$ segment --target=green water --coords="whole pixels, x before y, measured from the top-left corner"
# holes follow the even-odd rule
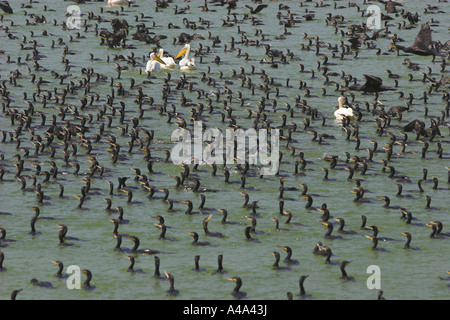
[[[351,24],[359,25],[365,21],[354,7],[334,10],[332,1],[323,1],[331,7],[318,7],[312,2],[285,1],[300,20],[307,10],[316,12],[316,20],[296,24],[283,39],[276,38],[286,30],[277,22],[278,2],[266,2],[270,6],[254,17],[263,24],[253,24],[243,3],[233,10],[237,20],[232,27],[223,27],[221,19],[227,19],[227,8],[209,4],[209,12],[201,12],[202,1],[174,1],[169,8],[156,12],[154,1],[139,1],[132,7],[107,7],[103,1],[80,5],[83,20],[98,15],[103,19],[87,19],[88,31],[65,30],[61,26],[69,2],[55,1],[32,2],[32,8],[20,8],[21,3],[11,1],[15,14],[2,16],[0,75],[10,93],[10,108],[21,112],[28,108],[23,95],[25,91],[36,109],[30,126],[43,138],[54,114],[61,125],[60,104],[53,99],[43,108],[41,97],[31,100],[37,86],[31,82],[31,73],[51,83],[41,85],[41,90],[61,92],[71,80],[76,86],[84,76],[80,69],[90,67],[108,79],[92,86],[88,95],[98,94],[99,99],[80,111],[80,100],[85,94],[84,87],[67,94],[65,107],[78,107],[79,116],[93,115],[86,137],[91,139],[93,148],[89,155],[78,136],[69,143],[70,162],[80,163],[80,175],[73,175],[74,168],[64,162],[64,145],[56,138],[51,145],[57,150],[51,160],[49,147],[35,155],[30,133],[24,127],[20,135],[20,149],[7,133],[15,134],[18,124],[13,125],[5,112],[1,112],[0,127],[8,136],[0,146],[4,159],[0,163],[5,172],[0,185],[0,212],[0,226],[7,231],[6,238],[17,240],[3,249],[6,272],[0,272],[0,298],[8,300],[13,290],[22,289],[17,299],[159,299],[230,300],[234,284],[227,277],[240,276],[249,299],[285,299],[288,291],[297,294],[299,276],[306,275],[305,289],[316,299],[376,299],[378,291],[367,288],[368,266],[378,265],[381,272],[381,289],[387,299],[446,299],[450,297],[448,283],[438,278],[448,276],[450,240],[430,239],[431,229],[423,225],[433,220],[442,221],[445,233],[450,223],[448,172],[449,162],[448,127],[440,126],[442,135],[430,142],[426,158],[421,157],[422,144],[410,133],[405,154],[397,144],[389,165],[395,166],[398,175],[409,176],[411,183],[401,182],[405,193],[413,197],[396,197],[396,179],[389,178],[380,161],[387,158],[382,148],[391,140],[387,134],[377,135],[375,117],[365,111],[365,102],[374,103],[374,96],[355,92],[355,99],[364,114],[359,126],[360,149],[355,151],[355,140],[347,139],[340,123],[334,121],[333,114],[339,94],[333,86],[326,86],[327,95],[322,97],[323,79],[316,63],[324,61],[314,51],[301,50],[301,44],[308,44],[304,32],[332,45],[350,44],[323,21],[328,13],[345,15],[345,24],[339,26],[346,32]],[[234,92],[229,103],[238,124],[244,128],[252,127],[255,115],[248,119],[246,108],[256,112],[266,94],[257,87],[254,94],[236,78],[232,78],[232,70],[249,72],[255,66],[255,74],[249,74],[254,84],[264,84],[258,72],[262,69],[279,84],[279,97],[271,84],[265,112],[273,128],[282,124],[281,115],[288,115],[287,123],[298,124],[290,145],[297,149],[294,156],[282,141],[279,148],[283,155],[279,176],[259,177],[257,168],[251,166],[245,190],[240,190],[240,174],[235,170],[226,184],[221,165],[215,178],[208,164],[190,172],[200,178],[201,186],[218,192],[206,192],[205,208],[228,209],[228,219],[243,225],[222,225],[220,211],[214,211],[208,229],[225,234],[225,238],[209,238],[203,233],[202,222],[206,215],[185,215],[186,204],[174,203],[175,212],[169,212],[160,191],[150,200],[131,168],[139,168],[150,180],[151,187],[170,189],[170,199],[193,202],[195,211],[201,200],[198,193],[175,189],[174,177],[183,171],[182,167],[161,160],[173,146],[170,138],[178,120],[159,115],[165,78],[171,73],[168,111],[173,104],[191,128],[190,112],[198,103],[209,104],[203,95],[200,99],[195,89],[222,92],[219,100],[211,94],[213,113],[203,112],[202,119],[209,127],[227,128],[227,122],[221,122],[225,86]],[[397,92],[415,95],[411,110],[400,121],[394,117],[386,130],[401,140],[401,127],[416,118],[424,121],[428,128],[431,118],[439,118],[445,109],[444,87],[428,96],[428,118],[421,97],[430,84],[421,80],[427,66],[432,70],[431,78],[441,79],[441,56],[432,63],[430,57],[408,56],[421,70],[410,70],[402,62],[406,57],[389,51],[390,39],[381,38],[373,42],[387,55],[380,55],[362,45],[356,60],[352,54],[334,58],[326,46],[319,51],[330,58],[329,71],[350,74],[362,81],[364,73],[382,77],[384,85],[394,86],[385,69],[401,75],[396,91],[380,93],[379,100],[388,107],[404,105]],[[201,34],[205,39],[191,41],[192,55],[202,46],[206,56],[196,56],[196,69],[183,74],[177,69],[152,74],[148,79],[139,71],[146,67],[141,58],[155,49],[157,45],[131,40],[132,27],[126,44],[135,48],[109,48],[102,46],[94,28],[111,30],[110,18],[126,18],[130,26],[145,22],[151,33],[167,35],[160,43],[167,54],[175,56],[183,45],[172,42],[181,32]],[[129,263],[125,253],[114,251],[113,225],[108,219],[117,218],[117,211],[107,212],[105,198],[111,198],[113,208],[120,206],[131,223],[120,225],[119,232],[139,236],[141,247],[160,250],[161,269],[174,275],[178,297],[167,297],[168,282],[153,279],[154,265],[153,256],[135,254],[137,267],[147,274],[127,273]],[[154,161],[154,173],[149,173],[144,155],[138,144],[128,153],[129,136],[121,134],[126,125],[131,133],[132,119],[139,117],[136,88],[130,89],[130,77],[142,85],[143,94],[154,99],[154,104],[143,103],[144,114],[138,127],[154,131],[154,139],[149,148]],[[347,229],[358,231],[359,235],[344,235],[345,240],[325,239],[319,211],[305,209],[306,200],[302,197],[300,183],[306,184],[317,208],[326,202],[332,216],[345,218]],[[370,141],[377,141],[379,146],[365,176],[356,171],[354,177],[361,180],[367,202],[353,202],[355,182],[347,180],[345,153],[367,158]],[[433,41],[448,41],[448,13],[422,14],[427,3],[435,4],[445,11],[444,3],[416,1],[403,1],[405,10],[421,14],[419,25],[432,19]],[[68,290],[65,281],[54,278],[57,268],[51,260],[61,260],[65,266],[75,265],[92,271],[94,290]],[[50,161],[56,162],[59,174],[45,183],[43,175],[36,176],[47,198],[39,204],[29,178],[26,190],[21,190],[21,183],[15,179],[17,154],[25,161],[22,176],[34,175],[36,163],[45,171],[51,171]],[[259,62],[266,57],[264,46],[243,45],[237,30],[238,24],[250,40],[258,40],[286,53],[290,50],[295,55],[275,68]],[[244,232],[251,210],[243,208],[242,191],[248,192],[251,201],[258,201],[257,229],[266,233],[254,235],[260,243],[246,242]],[[352,260],[346,270],[356,281],[341,281],[339,266],[324,264],[325,257],[312,255],[317,240],[332,248],[332,261]],[[123,124],[117,113],[97,144],[92,139],[113,112],[108,106],[103,120],[96,118],[113,89],[115,94],[113,107],[120,111],[120,100],[126,104]],[[372,251],[369,231],[359,230],[362,215],[367,215],[368,225],[377,225],[381,236],[394,238],[400,241],[379,243],[387,252]],[[282,245],[289,246],[300,263],[289,271],[272,270],[274,250],[285,256]],[[90,166],[89,156],[94,156],[105,169],[104,175],[94,174],[88,196],[80,209],[78,199]],[[279,179],[286,178],[285,187],[297,187],[298,191],[284,191],[284,209],[292,212],[294,221],[305,226],[284,225],[285,217],[279,215]],[[312,117],[294,104],[298,94],[327,119],[324,126],[321,118],[312,121],[305,131],[302,124]],[[49,71],[66,74],[62,61],[64,44],[51,45],[51,40],[59,38],[75,53],[66,55],[70,65],[69,76],[61,85]],[[406,208],[423,226],[406,225],[399,210],[383,208],[382,194],[391,197],[391,205]],[[389,30],[411,44],[419,29],[397,29],[397,23],[403,19],[392,14]],[[30,50],[21,50],[22,36],[26,37],[24,47],[32,46],[31,39],[37,41],[42,70],[35,70],[32,62],[25,59]],[[59,222],[68,226],[68,235],[84,241],[66,240],[76,246],[64,247],[58,245]],[[58,220],[38,220],[35,225],[39,235],[29,235],[33,206],[39,206],[42,217],[53,217]],[[166,235],[179,241],[159,240],[156,215],[163,215],[169,228]],[[117,190],[117,177],[128,177],[126,189],[134,191],[133,203],[127,203],[127,195]],[[121,147],[119,160],[114,164],[108,150],[110,136],[114,136]],[[302,176],[293,176],[294,164],[301,150],[308,162]],[[189,231],[198,231],[201,241],[208,241],[216,246],[194,248]],[[235,51],[224,51],[223,43],[230,49],[231,36],[249,57],[247,61]],[[57,289],[47,290],[29,285],[30,278],[51,282]],[[400,232],[409,232],[413,235],[412,245],[422,250],[403,250],[405,238]],[[311,130],[334,136],[319,144],[312,140]],[[46,16],[47,24],[27,25],[26,20],[33,21],[32,13]],[[339,155],[338,167],[332,170],[323,158],[327,155]],[[128,91],[125,97],[117,96],[117,88],[110,86],[110,76]],[[223,254],[226,274],[215,274],[218,254]],[[137,65],[114,60],[115,55],[130,56],[133,51]],[[185,76],[193,89],[176,90],[176,81]],[[428,180],[423,183],[424,192],[419,192],[416,182],[423,177],[423,168],[428,168]],[[195,255],[201,255],[200,265],[206,272],[193,272]],[[16,86],[9,82],[10,71],[21,71]],[[174,14],[174,5],[191,7],[186,14]],[[198,30],[187,29],[183,24],[184,18],[196,23]],[[306,82],[312,97],[298,89],[300,80]],[[207,31],[220,38],[221,44],[213,47]],[[287,232],[275,231],[274,217],[278,218]],[[216,80],[215,87],[202,80],[202,73]],[[79,124],[79,120],[68,110],[65,120]],[[6,63],[8,54],[15,62],[20,55],[24,64]],[[442,158],[437,157],[437,142],[441,142],[444,152]],[[117,80],[116,63],[126,68]],[[123,238],[122,247],[133,247],[131,239]],[[38,112],[47,114],[47,122],[43,127]],[[181,93],[193,104],[181,106]],[[329,168],[329,180],[323,180],[323,167]],[[114,195],[109,195],[108,180],[114,183]],[[438,190],[433,189],[432,177],[439,178]],[[431,208],[426,209],[426,194],[432,197]],[[300,72],[299,63],[316,73]],[[295,110],[291,117],[284,104],[289,103]],[[64,185],[64,198],[59,198],[59,184]],[[272,110],[270,99],[277,99],[277,110]],[[243,107],[238,99],[238,90],[246,100]],[[209,29],[200,23],[200,18],[210,21]],[[169,21],[181,29],[167,29]],[[338,75],[329,79],[343,84]],[[17,39],[7,38],[6,28]],[[71,143],[79,145],[74,156]],[[220,64],[214,64],[214,56],[220,57]],[[26,158],[23,146],[31,151]],[[100,60],[91,61],[89,53]],[[348,2],[336,1],[347,8]],[[260,28],[264,39],[256,34]],[[415,81],[408,81],[409,72]],[[77,41],[70,42],[69,34]]]

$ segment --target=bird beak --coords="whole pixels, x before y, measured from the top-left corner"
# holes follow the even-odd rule
[[[184,55],[186,53],[187,49],[185,48],[184,48],[176,55],[175,59],[177,59]]]
[[[159,62],[160,63],[165,65],[166,63],[156,55],[153,57],[153,60],[155,60]]]

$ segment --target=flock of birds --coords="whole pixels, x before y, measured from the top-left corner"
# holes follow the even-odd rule
[[[164,50],[161,48],[157,54],[152,52],[150,55],[150,60],[147,62],[145,72],[149,73],[154,72],[160,71],[161,69],[174,68],[175,66],[175,60],[183,56],[183,59],[180,60],[178,64],[180,69],[184,71],[191,70],[195,68],[195,58],[189,58],[190,50],[190,45],[186,43],[182,50],[177,54],[175,58],[168,56],[164,57]]]
[[[159,269],[162,250],[141,248],[139,237],[132,234],[133,218],[125,219],[122,205],[113,208],[112,201],[124,201],[133,208],[139,195],[147,198],[150,212],[154,199],[162,199],[166,211],[152,212],[161,231],[158,240],[179,240],[165,235],[180,227],[166,225],[164,217],[170,216],[174,224],[186,217],[201,216],[203,232],[188,231],[193,247],[215,247],[202,237],[223,239],[225,234],[207,229],[212,218],[220,212],[222,225],[237,225],[245,242],[269,242],[270,237],[255,224],[264,220],[273,221],[276,234],[308,224],[290,221],[313,209],[321,213],[319,224],[324,235],[311,250],[313,254],[325,257],[326,265],[339,265],[341,281],[356,281],[345,269],[353,259],[334,261],[333,240],[363,236],[370,240],[373,251],[387,251],[378,244],[396,239],[381,236],[377,225],[365,225],[371,214],[362,215],[361,233],[346,229],[345,217],[332,217],[333,201],[324,194],[313,194],[318,179],[308,186],[305,182],[317,169],[316,162],[307,157],[316,147],[326,152],[322,159],[323,184],[332,181],[328,174],[348,171],[348,177],[342,180],[342,189],[347,182],[354,184],[354,206],[367,205],[373,210],[396,209],[409,228],[401,233],[406,239],[404,250],[419,250],[410,244],[417,231],[410,226],[430,227],[430,239],[443,240],[442,248],[448,248],[449,235],[443,231],[449,202],[440,204],[430,221],[424,223],[411,213],[417,209],[391,205],[391,198],[416,198],[403,192],[403,185],[414,183],[413,178],[398,171],[410,159],[428,160],[431,154],[443,172],[448,171],[447,187],[436,176],[429,180],[426,167],[417,182],[419,197],[424,195],[423,183],[432,182],[436,197],[448,198],[450,172],[447,152],[450,104],[448,66],[450,42],[432,41],[432,28],[441,24],[432,18],[433,14],[446,14],[443,8],[422,3],[424,13],[408,12],[405,2],[298,1],[294,3],[253,1],[257,6],[239,0],[214,0],[198,2],[158,0],[144,6],[154,10],[154,17],[146,16],[141,1],[107,0],[91,12],[93,1],[83,0],[74,1],[82,10],[82,29],[70,30],[64,20],[51,19],[55,10],[47,7],[44,0],[26,3],[1,1],[1,42],[9,44],[1,49],[1,96],[0,185],[3,204],[7,194],[22,193],[36,215],[31,219],[29,235],[39,242],[38,221],[52,218],[39,215],[42,209],[49,213],[60,202],[60,209],[74,204],[63,193],[82,177],[83,185],[75,207],[82,210],[96,198],[104,198],[108,215],[105,224],[113,223],[116,246],[111,248],[111,254],[122,253],[130,262],[127,272],[144,272],[134,266],[141,255],[152,255],[155,264],[154,278],[169,281],[167,295],[182,295],[183,291],[175,288],[175,274]],[[170,165],[170,143],[161,136],[169,128],[192,129],[192,123],[200,119],[208,129],[220,125],[234,129],[281,129],[280,169],[275,176],[262,176],[257,165],[228,166],[217,164],[206,166],[183,164],[175,185],[168,184],[156,167]],[[399,61],[398,72],[408,69],[409,75],[399,75],[388,69],[388,79],[395,82],[395,86],[385,86],[381,77],[366,73],[364,82],[344,71],[336,72],[350,61],[361,61],[365,54],[364,63],[376,65],[384,55]],[[230,207],[205,208],[206,195],[216,191],[205,186],[224,179],[224,189],[246,199],[241,208],[248,213],[243,221],[228,221],[236,201],[226,201]],[[16,207],[17,212],[0,211],[0,272],[14,273],[14,262],[7,258],[16,241],[5,236],[19,232],[8,227],[8,219],[19,219],[26,207]],[[302,244],[293,238],[291,245],[276,245],[287,254],[284,259],[274,250],[272,270],[291,271],[301,263],[291,256]],[[367,198],[371,177],[379,173],[388,185],[396,185],[397,195],[383,195],[375,200]],[[382,30],[369,30],[364,22],[368,17],[364,8],[373,2],[382,8]],[[73,63],[87,38],[94,40],[105,54],[104,60],[89,52],[90,59]],[[58,246],[70,248],[79,239],[68,235],[70,224],[59,223]],[[241,290],[244,276],[225,277],[236,284],[231,293],[237,300],[257,296]],[[336,43],[322,41],[309,26],[314,24],[324,25],[335,35]],[[282,35],[265,34],[262,16],[277,22],[283,30]],[[270,196],[279,204],[279,214],[266,219],[266,209],[260,205]],[[299,280],[299,298],[314,298],[305,288],[304,282],[311,275],[301,274]],[[92,283],[93,273],[85,267],[84,290],[102,290]],[[418,33],[411,45],[402,45],[401,33],[413,29]],[[194,194],[202,202],[197,210],[191,200],[172,198],[172,190],[178,195]],[[178,20],[160,21],[158,14],[172,10],[176,18],[181,17],[182,26],[176,26]],[[168,54],[171,40],[162,33],[169,29],[180,34],[173,41],[171,48],[178,48],[178,54]],[[333,9],[342,12],[357,12],[361,21],[349,21],[345,14],[333,15]],[[53,283],[32,278],[29,285],[53,289]],[[54,277],[67,278],[62,260],[51,260],[59,268]],[[423,97],[419,98],[408,92],[409,84],[422,87]],[[214,274],[228,274],[222,263],[224,254],[218,254],[218,266]],[[16,18],[26,16],[24,26],[37,26],[32,29],[22,29]],[[226,58],[234,54],[241,65],[230,65]],[[195,271],[206,271],[199,266],[200,254],[194,257]],[[340,147],[329,153],[327,147],[340,139]],[[390,41],[388,51],[377,45],[377,41]],[[57,29],[67,33],[67,39],[52,35]],[[132,248],[121,247],[125,238],[135,243]],[[229,43],[223,38],[231,30],[237,30]],[[257,189],[264,184],[277,191],[264,192]],[[370,140],[371,148],[359,148],[364,139]],[[431,196],[427,195],[425,210],[432,209]],[[319,208],[312,205],[316,199],[327,199]],[[422,151],[406,152],[406,145],[416,149],[423,144]],[[321,100],[338,102],[332,105],[321,108]],[[109,187],[102,189],[94,187],[105,179]],[[300,47],[282,45],[293,38]],[[98,72],[101,64],[113,70],[106,73]],[[12,300],[24,289],[18,288],[11,293]],[[300,188],[285,185],[292,181],[300,182]],[[229,68],[231,77],[220,69],[224,64]],[[83,173],[81,168],[87,161],[90,167]],[[287,289],[287,299],[297,296]],[[130,81],[130,87],[123,84],[125,75]],[[319,73],[325,80],[319,89]],[[305,61],[301,53],[310,56],[312,61]],[[31,12],[43,9],[46,16]],[[17,44],[18,53],[8,47]],[[297,71],[296,80],[287,77]],[[406,105],[388,107],[400,101]],[[421,57],[421,63],[413,62],[414,57]],[[293,87],[291,80],[297,81],[300,87]],[[402,149],[398,153],[393,150],[398,144]],[[130,226],[127,234],[118,231]],[[337,135],[329,134],[331,126]],[[377,299],[384,299],[382,290]],[[24,91],[26,85],[33,89]]]

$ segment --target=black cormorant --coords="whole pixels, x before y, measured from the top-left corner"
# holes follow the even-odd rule
[[[412,45],[408,47],[403,46],[396,44],[393,45],[394,49],[401,50],[407,53],[412,53],[412,54],[424,56],[437,55],[437,53],[434,49],[430,47],[433,43],[432,38],[432,31],[430,28],[430,23],[425,23],[427,24],[423,24]]]
[[[50,289],[55,288],[51,282],[45,281],[41,282],[36,279],[37,278],[32,278],[29,283],[35,286],[39,286],[38,287]]]
[[[322,251],[325,252],[326,257],[325,262],[325,264],[334,265],[336,265],[341,264],[337,261],[331,261],[331,256],[333,256],[333,254],[331,248],[327,246],[323,246],[325,247],[322,247]]]
[[[4,258],[4,254],[1,250],[0,252],[0,272],[8,271],[7,270],[7,268],[5,267],[3,267]]]
[[[310,276],[308,275],[301,275],[299,279],[299,286],[300,290],[298,296],[302,297],[303,298],[311,298],[312,296],[311,294],[307,294],[304,288],[304,281]]]
[[[11,293],[11,300],[16,300],[16,298],[18,294],[19,293],[24,289],[16,289],[18,290],[13,290]]]
[[[283,266],[279,266],[279,262],[281,257],[280,258],[280,253],[276,251],[272,252],[272,253],[275,257],[275,261],[272,266],[273,270],[289,271],[293,270],[289,267]]]
[[[391,90],[395,90],[395,88],[390,88],[382,85],[382,79],[378,77],[371,75],[364,74],[364,76],[366,80],[365,84],[361,85],[355,85],[348,87],[349,90],[353,90],[367,92],[378,92]]]
[[[361,215],[362,222],[360,228],[360,230],[371,230],[369,226],[368,228],[366,225],[367,221],[367,217],[365,215]]]
[[[87,290],[91,290],[95,289],[95,286],[90,284],[90,283],[92,279],[92,274],[90,270],[86,269],[82,269],[81,272],[81,273],[85,274],[87,278],[85,280],[83,284],[83,289]]]
[[[130,260],[130,264],[127,270],[127,272],[138,273],[147,273],[141,269],[134,269],[135,262],[135,258],[132,256],[126,256],[127,259]]]
[[[27,234],[32,235],[40,235],[41,233],[37,231],[36,232],[35,224],[37,220],[37,217],[33,216],[31,219],[30,223],[30,227],[31,229],[29,233]]]
[[[165,274],[167,278],[169,281],[169,286],[170,284],[169,290],[166,291],[168,296],[169,295],[172,296],[177,295],[179,294],[179,290],[177,290],[174,288],[174,284],[175,280],[174,281],[174,276],[166,271],[165,270]]]
[[[386,249],[382,248],[378,248],[378,242],[379,242],[377,238],[378,237],[372,236],[366,236],[368,235],[364,236],[371,240],[373,244],[372,246],[372,250],[377,251],[384,252],[388,251]]]
[[[247,297],[247,293],[243,291],[240,291],[240,289],[242,285],[242,281],[240,277],[229,277],[225,279],[235,282],[235,286],[231,294],[236,298],[238,299],[242,299]]]
[[[411,233],[407,232],[403,232],[400,234],[404,235],[407,239],[406,242],[404,246],[404,249],[421,250],[419,248],[415,247],[411,247],[410,245],[412,238]]]
[[[435,225],[436,225],[437,229],[436,230],[436,235],[444,236],[449,237],[450,237],[450,233],[444,233],[442,232],[443,228],[443,223],[441,221],[435,220],[436,221],[431,221],[429,222]]]
[[[215,273],[218,273],[225,274],[229,272],[223,268],[223,254],[219,254],[218,257],[218,267],[215,271]]]
[[[260,241],[256,238],[251,237],[252,226],[248,226],[245,228],[245,232],[246,240],[249,241],[255,242],[259,242]]]
[[[381,196],[380,199],[385,201],[384,206],[383,204],[383,208],[389,209],[393,209],[397,210],[401,208],[398,206],[391,206],[390,203],[391,202],[389,197],[387,196]]]
[[[188,200],[185,201],[183,201],[188,207],[185,212],[185,214],[190,215],[194,214],[198,214],[200,212],[192,211],[193,210],[193,206],[192,201]]]
[[[165,274],[163,275],[161,275],[160,270],[160,258],[158,256],[154,255],[153,257],[154,259],[155,269],[153,277],[162,280],[168,280],[168,279]]]
[[[115,245],[114,251],[127,252],[131,252],[131,249],[127,248],[123,248],[121,247],[122,241],[122,235],[120,234],[113,234],[113,235],[116,239],[116,247]]]
[[[449,239],[444,236],[437,235],[437,228],[436,224],[432,223],[427,223],[426,226],[432,228],[432,231],[429,237],[431,239]]]
[[[378,239],[378,241],[399,241],[397,240],[392,238],[386,237],[378,237],[379,230],[377,226],[372,225],[372,226],[367,227],[374,232],[373,233],[372,236]]]
[[[162,240],[173,241],[177,241],[179,240],[171,237],[166,237],[167,226],[166,228],[165,224],[154,224],[161,229],[161,234],[160,232],[159,239]]]
[[[338,231],[338,233],[347,234],[359,234],[355,231],[351,230],[344,230],[345,224],[345,220],[342,218],[334,218],[334,220],[338,221],[340,225]]]
[[[346,281],[354,281],[354,277],[348,275],[345,269],[348,264],[352,262],[350,261],[341,261],[340,263],[340,267],[341,275],[340,279],[342,279]]]
[[[223,224],[227,224],[240,225],[243,223],[232,221],[228,221],[227,219],[228,215],[228,211],[225,209],[217,209],[218,211],[222,213],[223,216],[221,222]]]
[[[264,233],[266,232],[262,231],[256,230],[257,220],[255,216],[251,215],[252,216],[246,216],[249,221],[250,219],[251,223],[251,227],[250,231],[253,233],[265,234]]]
[[[194,239],[192,243],[192,245],[199,246],[210,246],[211,244],[210,242],[206,241],[197,241],[199,240],[199,236],[197,232],[188,232],[188,234],[192,236]]]
[[[62,229],[58,232],[59,244],[61,246],[71,246],[75,245],[71,243],[66,243],[65,240],[65,236],[67,232],[67,226],[66,226],[62,224],[58,224],[58,226]]]
[[[56,278],[63,279],[67,279],[69,276],[65,274],[62,274],[62,273],[64,266],[62,262],[58,260],[56,261],[50,261],[53,263],[57,265],[58,266],[58,270],[56,274],[55,275]]]
[[[327,227],[327,231],[325,235],[325,238],[328,239],[343,239],[343,237],[339,235],[332,235],[333,229],[333,224],[329,222],[326,222],[322,221],[321,224],[325,225]]]
[[[150,249],[138,249],[140,242],[139,238],[135,236],[130,236],[129,238],[134,242],[134,246],[131,248],[131,252],[135,253],[148,254],[157,254],[162,253],[158,250]]]
[[[287,231],[291,231],[291,230],[287,228],[283,228],[279,227],[279,220],[276,218],[271,218],[271,220],[275,222],[275,230],[281,232]]]
[[[298,222],[291,222],[291,220],[293,216],[291,212],[289,211],[283,211],[283,215],[286,215],[287,217],[284,223],[289,225],[304,226],[302,223]]]
[[[198,272],[203,272],[207,270],[205,268],[201,268],[199,265],[200,255],[195,255],[194,260],[194,265],[195,267],[191,270]]]
[[[299,265],[299,261],[295,259],[292,259],[292,251],[291,247],[287,246],[277,246],[283,249],[287,254],[283,261],[284,262],[290,265]]]
[[[266,4],[260,4],[255,8],[254,8],[248,5],[245,5],[245,7],[247,7],[250,11],[251,14],[256,14],[262,11],[265,8],[269,6]]]
[[[313,254],[320,255],[327,255],[326,251],[324,249],[324,245],[323,247],[322,242],[318,241],[315,245],[312,251]]]
[[[214,237],[222,238],[225,237],[222,233],[218,232],[210,232],[208,228],[208,225],[210,218],[211,220],[212,214],[211,214],[203,220],[203,229],[205,233],[205,235],[209,236]]]

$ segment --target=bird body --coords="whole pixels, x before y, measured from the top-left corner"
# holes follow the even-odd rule
[[[165,63],[160,65],[160,67],[164,69],[169,68],[173,68],[175,65],[175,60],[171,57],[167,57],[169,56],[164,57],[164,49],[160,48],[157,56]]]
[[[352,90],[367,92],[378,92],[395,90],[394,88],[390,88],[382,85],[382,79],[378,77],[371,75],[364,74],[366,81],[364,85],[355,85],[351,86],[347,89]]]
[[[242,281],[240,277],[230,277],[225,279],[235,282],[236,284],[232,292],[232,295],[237,299],[242,299],[247,297],[247,293],[243,291],[240,291],[240,289],[242,285]]]
[[[181,51],[176,55],[175,60],[179,59],[180,57],[185,56],[179,62],[180,70],[189,70],[195,68],[195,59],[193,58],[189,58],[189,56],[191,48],[189,44],[185,44],[185,45]]]
[[[161,66],[166,64],[165,63],[165,62],[152,52],[150,55],[150,60],[147,62],[145,72],[149,73],[150,72],[157,72],[161,70]]]
[[[108,5],[127,5],[129,2],[129,0],[108,0]]]
[[[429,47],[432,45],[432,32],[429,24],[424,24],[421,28],[415,39],[413,44],[411,46],[407,47],[395,44],[393,45],[397,50],[401,50],[407,53],[411,53],[416,55],[425,56],[436,55],[436,51]]]
[[[338,120],[342,120],[345,118],[349,117],[354,119],[355,117],[353,113],[353,110],[349,107],[345,107],[344,104],[345,98],[341,96],[341,97],[338,98],[339,106],[339,107],[334,113],[335,119]]]

